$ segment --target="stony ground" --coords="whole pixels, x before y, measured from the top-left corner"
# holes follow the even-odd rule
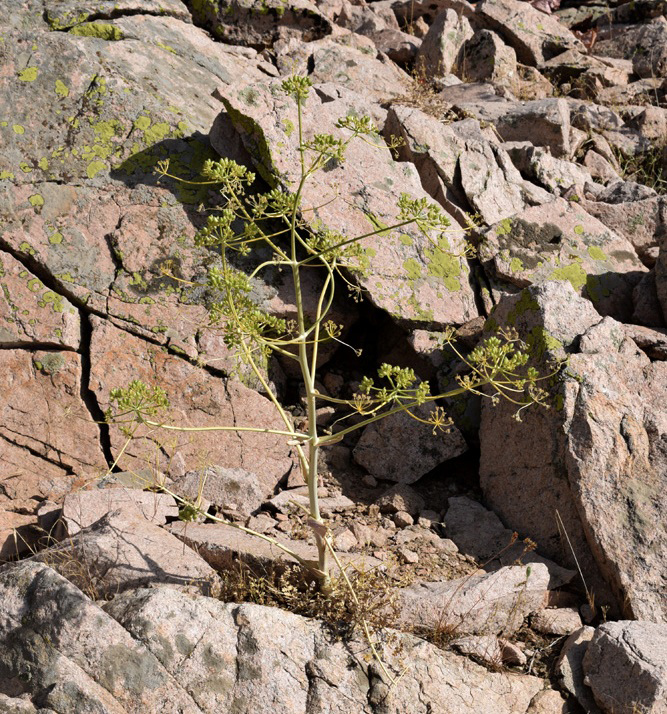
[[[667,531],[663,514],[667,487],[667,218],[667,21],[663,2],[462,0],[3,0],[0,11],[0,559],[0,712],[63,714],[165,712],[441,714],[664,714],[667,710]],[[473,398],[446,403],[455,425],[443,436],[404,416],[379,422],[327,449],[320,468],[320,507],[362,603],[354,607],[342,585],[332,601],[304,593],[304,584],[275,546],[213,521],[219,516],[287,544],[305,560],[316,555],[303,511],[308,494],[290,445],[270,434],[205,432],[176,437],[145,429],[126,449],[122,431],[104,420],[112,389],[136,379],[163,386],[171,401],[169,420],[182,426],[245,425],[279,429],[282,423],[258,381],[241,369],[219,333],[208,328],[208,294],[192,285],[203,278],[209,254],[191,240],[206,218],[207,189],[156,179],[156,163],[169,157],[173,173],[194,179],[208,158],[230,157],[258,172],[260,184],[288,191],[299,170],[294,108],[276,89],[290,73],[307,74],[315,85],[302,111],[306,135],[331,130],[340,116],[370,115],[386,140],[402,139],[396,151],[357,142],[344,161],[317,174],[302,194],[311,224],[354,236],[394,222],[401,192],[438,204],[452,221],[446,244],[433,245],[413,228],[363,239],[361,269],[351,276],[358,300],[339,289],[331,315],[361,358],[345,347],[323,349],[317,374],[320,393],[350,399],[363,376],[385,361],[411,367],[435,389],[444,390],[461,370],[451,351],[441,349],[446,329],[454,328],[464,354],[499,327],[512,327],[529,345],[539,368],[567,356],[569,365],[551,381],[551,409],[532,409],[516,424],[511,405]],[[296,424],[304,422],[304,407],[292,364],[273,357],[266,374]],[[253,299],[277,317],[293,318],[296,300],[284,274],[254,284]],[[362,614],[370,623],[393,687],[354,622]],[[177,501],[160,487],[202,506],[195,521],[183,522]],[[315,277],[303,287],[310,310],[320,285]],[[323,407],[320,424],[333,426],[341,414]]]

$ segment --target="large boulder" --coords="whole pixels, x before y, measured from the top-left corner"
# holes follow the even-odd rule
[[[463,256],[464,232],[453,228],[445,234],[426,236],[410,224],[396,230],[365,238],[360,243],[364,254],[355,267],[356,279],[374,303],[400,320],[441,325],[464,322],[477,314],[469,279],[469,269]],[[349,145],[345,161],[319,171],[305,183],[301,195],[305,206],[314,208],[304,215],[311,225],[334,229],[346,237],[361,236],[376,229],[382,232],[389,226],[398,222],[397,202],[404,191],[416,198],[429,198],[421,187],[417,173],[410,165],[394,161],[389,150],[358,141]],[[223,87],[218,91],[227,112],[259,171],[271,183],[293,191],[300,178],[296,103],[282,92],[279,83],[267,83],[235,88]],[[319,92],[317,86],[312,89],[302,109],[304,137],[308,139],[324,130],[344,138],[347,133],[334,127],[336,120],[349,114],[369,114],[368,102],[359,95],[329,87]]]
[[[598,605],[613,604],[632,616],[660,622],[667,618],[667,600],[664,589],[667,537],[653,525],[660,522],[662,495],[667,486],[663,444],[667,429],[661,406],[667,391],[667,365],[663,362],[653,362],[627,337],[622,325],[610,318],[601,319],[590,303],[577,297],[569,284],[551,282],[524,289],[520,294],[503,300],[491,315],[498,325],[513,326],[530,346],[544,372],[545,360],[569,354],[568,366],[557,379],[557,394],[550,410],[528,409],[521,424],[511,424],[514,405],[500,404],[496,409],[485,403],[482,415],[480,479],[486,499],[507,525],[531,536],[543,552],[573,567],[575,555],[588,588]]]

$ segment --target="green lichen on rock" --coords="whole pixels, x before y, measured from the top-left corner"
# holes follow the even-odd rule
[[[32,194],[28,199],[29,203],[34,207],[40,207],[44,205],[44,197],[40,194]]]
[[[39,358],[33,358],[33,363],[36,369],[48,375],[51,375],[61,370],[65,364],[65,360],[63,356],[60,352],[53,352],[51,353],[41,353]]]
[[[528,311],[539,311],[539,304],[535,298],[533,297],[528,289],[524,289],[520,294],[520,298],[514,306],[508,313],[506,322],[510,326],[515,326],[518,318]]]
[[[19,80],[26,82],[31,82],[36,80],[38,76],[39,72],[38,68],[33,66],[34,67],[28,67],[20,71],[18,76]]]
[[[70,29],[69,33],[77,36],[92,37],[108,41],[118,41],[124,39],[124,35],[120,29],[108,23],[93,22],[76,25]]]
[[[61,98],[67,98],[69,95],[69,89],[59,78],[55,82],[55,94]]]
[[[587,251],[590,257],[595,260],[607,260],[607,256],[602,249],[598,246],[592,245],[588,247]]]
[[[421,265],[415,258],[406,259],[403,263],[403,267],[407,275],[409,280],[413,281],[419,279],[421,276]]]
[[[461,283],[460,279],[462,272],[461,262],[458,256],[452,253],[449,243],[445,238],[438,239],[438,246],[425,252],[427,260],[427,271],[430,276],[441,278],[445,287],[449,292],[459,292],[461,289]]]
[[[586,284],[587,280],[587,275],[580,262],[574,262],[568,265],[559,267],[554,270],[549,277],[548,279],[565,281],[565,280],[569,281],[575,290],[579,292]]]
[[[98,173],[106,168],[106,164],[102,161],[93,161],[88,164],[86,171],[88,178],[93,179]]]

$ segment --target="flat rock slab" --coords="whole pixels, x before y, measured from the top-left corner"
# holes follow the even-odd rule
[[[552,280],[568,281],[578,293],[590,299],[601,314],[613,316],[621,320],[629,318],[632,310],[632,291],[647,269],[639,259],[630,243],[576,205],[563,199],[557,199],[551,203],[530,208],[521,213],[497,223],[484,234],[480,247],[480,257],[489,273],[495,278],[519,288],[532,284]]]
[[[401,623],[420,632],[438,630],[444,633],[460,635],[471,634],[501,634],[508,635],[519,629],[528,614],[543,607],[546,601],[550,578],[548,570],[542,563],[526,566],[508,566],[489,574],[472,575],[450,581],[420,582],[402,589],[399,594],[401,604],[400,615]]]
[[[67,494],[63,503],[60,519],[68,536],[72,536],[95,523],[111,511],[120,510],[124,514],[140,515],[156,525],[164,525],[168,518],[178,518],[178,507],[173,498],[167,494],[126,488],[108,488]]]
[[[112,326],[106,320],[91,318],[93,325],[91,345],[91,387],[104,410],[109,406],[110,389],[127,386],[132,380],[139,379],[150,385],[160,385],[167,393],[171,406],[166,415],[165,423],[182,427],[246,426],[256,428],[284,429],[284,425],[269,400],[235,380],[216,377],[155,345],[142,340]],[[119,463],[123,470],[153,468],[164,471],[175,477],[181,476],[203,462],[233,468],[242,468],[255,473],[266,495],[273,493],[277,484],[293,465],[284,437],[271,434],[226,431],[182,432],[148,429],[134,439]],[[118,453],[127,439],[118,429],[112,427],[112,448]],[[161,458],[158,443],[169,455],[168,459]]]
[[[667,710],[667,625],[638,621],[607,622],[598,627],[586,651],[583,663],[586,684],[591,688],[596,701],[604,711],[613,711],[626,714],[638,709],[649,714],[661,714]]]
[[[399,319],[414,322],[424,321],[440,325],[464,322],[477,315],[466,260],[461,256],[464,234],[459,230],[430,239],[411,226],[405,226],[399,230],[366,238],[360,244],[366,254],[357,269],[357,280],[373,302]],[[350,146],[344,163],[319,172],[306,183],[302,195],[304,206],[315,209],[305,214],[312,226],[329,227],[350,238],[397,223],[397,205],[401,193],[406,192],[415,198],[429,198],[421,187],[416,171],[410,165],[394,161],[388,149],[378,149],[358,140]],[[299,178],[297,111],[294,101],[286,97],[277,83],[257,84],[242,88],[221,87],[218,92],[233,123],[258,170],[269,182],[293,191]],[[325,102],[313,87],[303,109],[304,138],[325,131],[344,138],[345,132],[334,128],[335,121],[351,113],[368,115],[368,104],[361,96],[340,90],[340,98],[330,97]]]
[[[171,533],[126,508],[109,512],[95,523],[59,544],[37,554],[33,559],[48,564],[95,599],[106,598],[132,588],[166,584],[190,591],[209,593],[215,589],[216,573],[204,560]]]

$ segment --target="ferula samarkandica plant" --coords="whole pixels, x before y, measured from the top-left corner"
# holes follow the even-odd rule
[[[505,398],[517,405],[517,415],[530,404],[545,404],[546,394],[538,385],[542,378],[528,365],[529,355],[515,334],[500,331],[464,357],[455,349],[453,328],[445,332],[445,341],[468,366],[456,387],[443,394],[431,394],[428,383],[419,380],[411,368],[380,364],[376,375],[364,377],[354,398],[346,400],[322,394],[315,388],[318,351],[324,342],[338,339],[342,328],[329,318],[336,289],[350,287],[360,253],[359,239],[376,235],[380,238],[399,227],[412,224],[433,242],[451,226],[448,219],[433,201],[401,196],[396,224],[359,236],[344,235],[331,228],[311,229],[303,218],[302,196],[305,183],[331,161],[344,162],[347,147],[352,141],[363,140],[383,145],[379,132],[368,117],[348,116],[337,121],[338,135],[322,134],[304,137],[302,110],[312,84],[308,78],[295,76],[283,81],[282,88],[297,104],[300,177],[289,192],[276,188],[260,194],[249,193],[256,176],[246,168],[228,159],[205,162],[201,182],[217,188],[222,202],[196,236],[196,243],[216,251],[220,259],[208,269],[207,284],[220,299],[209,306],[211,324],[224,331],[225,342],[253,372],[283,421],[284,429],[268,430],[246,425],[221,425],[218,430],[267,432],[283,435],[296,452],[309,492],[308,522],[317,543],[318,561],[306,561],[284,545],[274,542],[315,575],[323,589],[328,589],[332,558],[336,559],[331,533],[321,516],[318,498],[318,457],[322,448],[342,440],[347,434],[394,414],[405,412],[435,432],[448,430],[452,423],[436,401],[468,392],[494,399]],[[112,391],[109,419],[122,423],[129,439],[139,424],[172,429],[187,428],[164,424],[158,418],[158,410],[167,404],[162,389],[137,382]],[[303,384],[306,406],[305,429],[297,429],[266,378],[263,368],[272,352],[297,363]],[[292,272],[297,316],[291,322],[262,311],[251,297],[253,279],[275,267]],[[322,277],[314,311],[306,312],[302,287],[303,271],[317,269]],[[343,415],[329,431],[318,428],[316,410],[324,404],[332,405]],[[238,269],[233,255],[247,256],[253,253],[262,255],[249,274]],[[180,181],[169,173],[168,161],[158,165],[159,175]],[[433,405],[429,417],[416,408],[426,404]],[[195,513],[197,504],[185,504],[187,513]],[[357,415],[357,419],[346,421],[349,415]],[[240,525],[228,523],[251,533]]]

